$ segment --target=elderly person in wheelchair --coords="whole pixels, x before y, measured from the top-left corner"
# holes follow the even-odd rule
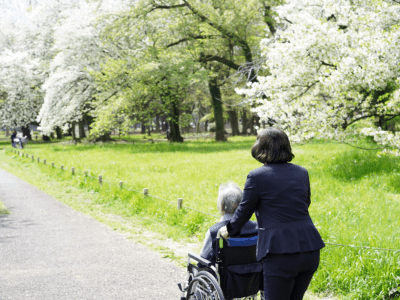
[[[210,227],[206,234],[200,255],[189,253],[188,258],[188,269],[189,279],[183,284],[178,284],[182,292],[181,300],[208,299],[222,300],[241,299],[255,299],[258,292],[262,286],[262,266],[256,259],[256,249],[258,229],[256,221],[248,221],[243,227],[238,237],[234,237],[227,240],[220,238],[218,231],[230,221],[241,201],[242,197],[242,191],[234,182],[220,185],[217,206],[221,214],[221,218],[219,222]]]

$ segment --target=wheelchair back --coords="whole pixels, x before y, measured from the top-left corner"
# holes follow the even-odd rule
[[[256,254],[257,240],[258,236],[252,236],[254,237],[240,238],[232,238],[225,240],[221,238],[217,240],[218,245],[217,246],[218,252],[216,265],[220,276],[220,284],[226,299],[239,298],[246,297],[257,294],[259,290],[263,289],[262,263],[257,261]]]
[[[189,253],[188,258],[188,268],[189,278],[184,289],[180,283],[180,288],[183,293],[181,300],[208,299],[217,300],[229,300],[237,298],[242,298],[256,295],[263,288],[262,263],[256,260],[257,235],[249,237],[231,238],[227,240],[219,238],[213,247],[216,249],[216,261],[215,265],[196,254]],[[191,260],[197,261],[197,265],[191,263]]]

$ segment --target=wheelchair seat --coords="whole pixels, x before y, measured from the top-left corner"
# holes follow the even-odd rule
[[[209,261],[196,254],[189,253],[187,267],[188,275],[188,280],[183,284],[178,284],[182,292],[181,300],[196,300],[200,299],[219,300],[228,300],[240,298],[253,299],[263,287],[262,263],[256,260],[256,249],[258,236],[231,238],[227,240],[218,237],[215,244],[217,256],[215,265]]]

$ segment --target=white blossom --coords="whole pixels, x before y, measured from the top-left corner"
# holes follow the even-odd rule
[[[258,77],[258,81],[243,89],[237,89],[238,93],[243,94],[257,106],[254,110],[262,120],[271,120],[299,141],[313,137],[345,139],[349,132],[349,125],[366,118],[387,118],[400,114],[399,80],[400,72],[400,5],[393,1],[363,0],[289,0],[286,4],[276,7],[281,28],[274,38],[266,38],[261,43],[265,60],[264,69],[268,71],[268,76]],[[384,134],[379,131],[376,141],[384,145],[400,147],[390,133]]]

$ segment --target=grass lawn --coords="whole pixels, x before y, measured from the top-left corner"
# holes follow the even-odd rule
[[[144,227],[178,242],[191,242],[195,238],[202,239],[207,228],[217,220],[216,202],[219,184],[232,180],[243,187],[248,172],[261,165],[250,156],[250,149],[255,137],[240,137],[230,138],[228,143],[218,143],[205,139],[191,140],[179,145],[162,142],[151,143],[139,135],[126,141],[98,145],[82,144],[74,145],[59,143],[31,143],[23,152],[35,157],[34,163],[30,158],[22,158],[12,153],[8,141],[6,154],[0,153],[0,162],[6,163],[18,172],[28,174],[33,177],[47,176],[57,183],[63,182],[77,190],[94,196],[95,205],[108,211],[140,223]],[[331,243],[394,249],[400,249],[399,221],[400,209],[400,158],[377,156],[377,151],[358,150],[342,144],[317,142],[294,147],[294,163],[304,166],[309,170],[312,194],[310,213],[324,240]],[[391,295],[391,299],[400,299],[396,291],[400,284],[400,252],[356,248],[327,245],[322,251],[320,268],[314,277],[310,289],[318,293],[333,293],[345,299],[386,299]],[[170,201],[174,204],[117,187],[120,179],[127,188],[138,191],[148,187],[150,194]],[[204,214],[185,208],[181,210],[176,209],[177,198],[183,198],[183,205],[208,213]],[[101,174],[106,182],[100,187],[96,179],[87,178],[82,174],[86,169],[93,178]],[[71,175],[71,167],[75,167],[76,175]],[[37,163],[36,157],[41,158],[41,163]],[[47,165],[42,164],[43,159],[47,160]],[[51,162],[55,163],[55,168],[51,168]],[[65,170],[60,170],[62,164]]]

